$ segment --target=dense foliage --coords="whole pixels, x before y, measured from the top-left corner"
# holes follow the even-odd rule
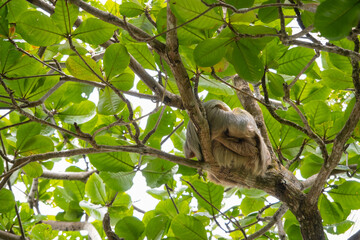
[[[324,232],[338,235],[346,232],[355,223],[347,219],[351,212],[360,208],[360,185],[357,171],[360,160],[359,138],[360,96],[359,62],[360,0],[247,0],[151,0],[102,1],[90,0],[0,0],[0,105],[2,116],[0,122],[0,238],[11,239],[90,239],[167,239],[286,239],[325,239]],[[250,178],[244,173],[230,172],[228,177],[239,184],[253,187],[227,189],[206,180],[206,172],[218,171],[206,163],[212,157],[207,122],[199,107],[200,100],[221,99],[232,108],[241,106],[253,114],[272,153],[273,163],[266,177]],[[185,159],[182,150],[189,118],[198,126],[205,162]],[[140,205],[134,204],[127,190],[139,187],[132,181],[137,173],[145,178],[149,196],[158,200],[158,204],[143,214]],[[46,214],[49,207],[58,210],[56,215]],[[224,207],[229,198],[234,205]]]

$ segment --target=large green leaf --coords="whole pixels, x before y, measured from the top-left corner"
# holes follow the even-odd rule
[[[253,198],[245,197],[241,202],[240,208],[243,213],[243,214],[247,215],[251,213],[251,212],[255,212],[260,210],[261,209],[265,206],[264,201],[264,199],[258,198]]]
[[[295,47],[287,51],[283,57],[279,59],[279,68],[277,69],[279,73],[283,73],[289,75],[296,75],[300,73],[303,68],[307,65],[314,56],[315,54],[314,50],[306,48],[299,47]]]
[[[112,115],[116,114],[124,108],[125,104],[120,98],[110,87],[107,87],[103,90],[101,90],[99,98],[98,107],[98,112],[99,114],[108,115]]]
[[[320,31],[323,36],[329,39],[334,40],[340,39],[346,37],[350,32],[352,27],[359,23],[360,17],[360,2],[357,0],[326,0],[321,3],[317,8],[314,24],[316,28]]]
[[[106,49],[104,57],[104,70],[106,74],[107,79],[109,80],[113,78],[115,76],[123,72],[125,68],[129,65],[130,59],[130,57],[124,45],[117,43],[118,44],[113,44]]]
[[[323,70],[321,74],[323,79],[322,83],[324,84],[330,88],[336,90],[342,90],[353,87],[353,84],[352,77],[340,70],[336,69],[330,69],[326,70]]]
[[[118,222],[115,227],[115,233],[121,238],[128,240],[138,240],[143,233],[145,229],[144,223],[135,217],[131,216],[132,217],[125,217]]]
[[[140,5],[134,2],[125,2],[121,4],[120,9],[120,14],[127,17],[135,17],[143,13],[144,11],[143,7]]]
[[[345,209],[360,209],[360,183],[355,181],[347,181],[336,188],[332,189],[329,193],[332,198],[337,202]]]
[[[127,44],[126,46],[129,52],[141,65],[143,67],[147,69],[155,70],[156,69],[155,60],[153,55],[150,51],[146,43],[134,43],[132,44]]]
[[[182,1],[174,0],[169,1],[171,5],[171,9],[174,14],[181,22],[185,22],[195,18],[198,17],[196,20],[190,22],[188,25],[195,28],[204,29],[216,29],[219,25],[223,23],[222,19],[220,15],[216,13],[215,9],[212,9],[200,17],[197,16],[208,10],[208,8],[199,0],[180,0]]]
[[[284,78],[280,75],[271,72],[267,72],[266,75],[268,81],[268,85],[269,89],[274,96],[278,97],[282,97],[284,96],[283,85],[285,82]]]
[[[227,57],[229,62],[233,64],[235,69],[239,76],[245,80],[250,82],[255,83],[259,82],[262,77],[264,73],[264,66],[262,62],[258,56],[258,52],[239,42],[237,42],[232,45],[232,50]]]
[[[136,172],[100,172],[100,176],[108,187],[118,192],[124,192],[130,189],[133,185],[133,179],[135,175]]]
[[[170,224],[169,218],[165,216],[160,216],[162,215],[158,216],[157,216],[151,219],[146,226],[145,233],[146,236],[148,240],[161,240],[164,235],[165,234],[169,224]]]
[[[5,74],[6,73],[12,69],[14,65],[16,65],[20,59],[22,55],[22,53],[16,50],[16,49],[10,42],[1,40],[0,43],[0,69],[1,73]]]
[[[323,159],[318,156],[317,156],[313,154],[310,155],[305,157],[302,161],[300,169],[302,177],[307,178],[319,172],[323,164]]]
[[[181,240],[190,240],[188,239],[197,240],[207,240],[207,237],[205,229],[201,221],[196,218],[192,216],[188,216],[184,214],[180,214],[176,216],[175,216],[171,224],[171,229],[176,237]]]
[[[222,208],[221,207],[221,203],[223,199],[224,189],[224,187],[215,184],[210,182],[206,183],[198,180],[192,183],[198,193],[194,193],[194,195],[198,202],[199,206],[200,206],[206,209],[209,213],[213,215],[218,214],[218,212],[214,207],[218,209]],[[206,200],[202,199],[205,198]]]
[[[308,117],[310,125],[314,127],[315,127],[315,125],[321,124],[330,120],[332,119],[329,119],[330,109],[328,105],[322,101],[312,101],[304,105],[304,107],[305,115]]]
[[[176,116],[174,111],[170,108],[166,107],[163,114],[159,124],[157,130],[154,134],[154,136],[164,136],[170,134],[173,129],[174,124],[176,120]],[[152,130],[155,126],[160,116],[161,110],[156,113],[149,116],[146,127],[145,132],[147,133]]]
[[[7,6],[5,6],[0,9],[0,37],[8,37],[9,33],[9,24],[8,17]]]
[[[51,17],[54,21],[54,22],[59,28],[62,33],[66,33],[67,34],[71,33],[72,29],[73,26],[78,16],[79,12],[79,10],[77,6],[66,0],[58,0],[56,3],[55,10],[54,14],[51,15]]]
[[[16,29],[27,42],[34,45],[39,46],[46,46],[54,44],[60,41],[61,37],[61,32],[55,24],[51,18],[40,12],[36,11],[30,11],[23,13],[16,24]]]
[[[46,240],[55,238],[58,234],[58,232],[57,231],[53,231],[52,226],[48,224],[41,223],[36,225],[31,229],[30,235],[31,239],[38,240]]]
[[[26,142],[32,137],[40,134],[41,130],[41,124],[35,122],[31,122],[31,123],[21,125],[18,129],[17,131],[16,138],[16,148],[18,149],[22,148],[25,142]]]
[[[50,152],[54,150],[54,146],[53,142],[49,137],[38,135],[29,138],[24,142],[18,150],[19,150],[19,154],[24,155],[30,155],[42,153]]]
[[[178,170],[178,166],[171,162],[160,159],[155,159],[157,160],[153,160],[147,164],[146,168],[142,171],[143,176],[146,178],[147,186],[154,188],[159,187],[164,184],[171,180],[173,176],[177,171]]]
[[[133,87],[134,83],[135,75],[133,71],[129,68],[126,68],[123,72],[118,75],[110,80],[110,81],[114,86],[120,90],[124,91],[128,91]]]
[[[84,200],[82,200],[79,204],[81,208],[85,211],[87,215],[99,221],[102,221],[106,212],[107,209],[108,208],[98,204],[93,204],[88,202]]]
[[[78,56],[70,56],[66,61],[66,66],[68,70],[73,76],[82,80],[95,81],[100,81],[99,77],[102,78],[102,74],[99,67],[95,61],[89,57],[85,56],[80,57]]]
[[[330,202],[324,194],[322,194],[319,199],[319,204],[318,202],[320,213],[324,224],[332,224],[340,222],[346,219],[346,217],[342,208],[340,204],[336,202]]]
[[[85,191],[91,200],[92,203],[105,205],[107,201],[107,196],[105,188],[105,185],[103,181],[98,174],[95,173],[91,175],[87,181],[85,187]]]
[[[110,39],[114,32],[116,28],[116,27],[108,23],[107,23],[95,18],[88,18],[74,31],[73,36],[91,44],[101,44],[105,42]]]
[[[221,39],[216,38],[214,39],[207,39],[202,42],[198,44],[194,51],[194,59],[197,65],[201,67],[210,67],[214,65],[219,62],[225,56],[226,50],[226,45],[230,43],[232,39],[220,38]]]
[[[131,158],[130,157],[129,153],[125,152],[113,152],[109,153],[105,153],[93,154],[88,154],[90,162],[100,171],[117,172],[129,172],[133,170],[133,163]],[[116,146],[116,145],[120,145],[116,140],[115,138],[104,135],[105,136],[100,136],[96,138],[97,144]]]
[[[62,121],[63,121],[70,124],[74,124],[75,122],[78,124],[84,123],[92,119],[94,116],[96,112],[96,107],[94,103],[88,100],[84,101],[83,101],[78,104],[74,104],[69,107],[63,111],[59,112],[58,115]]]
[[[276,7],[268,7],[264,8],[260,8],[258,12],[258,17],[261,21],[265,23],[269,23],[279,18],[278,8]],[[276,0],[272,0],[264,2],[263,1],[262,5],[274,3],[276,3]]]
[[[15,201],[13,193],[9,190],[4,188],[0,190],[0,213],[6,213],[11,210],[15,207]]]

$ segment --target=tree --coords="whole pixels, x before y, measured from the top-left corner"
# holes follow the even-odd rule
[[[360,96],[359,62],[360,2],[356,0],[293,1],[179,0],[131,0],[120,3],[76,0],[0,0],[0,106],[2,110],[0,140],[1,144],[0,237],[8,239],[64,239],[68,237],[87,239],[78,232],[86,229],[91,239],[175,239],[224,239],[216,234],[237,239],[297,239],[325,239],[325,233],[340,234],[345,232],[355,223],[347,219],[352,210],[360,209],[360,185],[358,181]],[[208,123],[201,107],[201,100],[220,99],[233,108],[241,106],[254,116],[272,156],[272,163],[265,176],[250,176],[244,172],[229,170],[225,173],[213,160]],[[133,187],[133,178],[138,171],[144,176],[151,195],[160,201],[153,211],[145,212],[142,221],[132,215],[142,206],[135,207],[126,191]],[[187,123],[190,119],[197,126],[205,162],[185,158],[182,151]],[[206,180],[207,172],[249,188],[227,189]],[[48,215],[40,210],[44,204],[60,209],[56,216]],[[154,103],[154,108],[146,114],[139,104],[139,99]],[[19,201],[13,193],[15,187],[23,188],[27,201]],[[224,210],[224,202],[231,197],[237,199],[237,204]],[[55,162],[69,165],[65,172],[56,172]],[[93,93],[98,95],[98,102],[89,96]],[[146,121],[146,127],[141,127],[140,121]],[[171,143],[165,151],[163,143]]]

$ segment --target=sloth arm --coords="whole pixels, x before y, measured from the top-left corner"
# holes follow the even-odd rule
[[[256,156],[259,152],[258,148],[256,146],[246,139],[242,139],[231,137],[223,136],[219,136],[214,139],[214,140],[220,142],[223,146],[237,154],[241,156],[247,157],[251,157]]]

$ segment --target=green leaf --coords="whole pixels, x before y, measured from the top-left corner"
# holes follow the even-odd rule
[[[128,54],[127,50],[124,45],[117,43],[109,46],[106,50],[104,56],[104,70],[106,74],[107,79],[109,80],[116,76],[117,75],[123,72],[125,68],[129,65],[130,59],[129,52]]]
[[[356,26],[360,19],[360,2],[357,0],[326,0],[321,3],[317,8],[315,16],[314,24],[316,28],[320,31],[323,36],[329,39],[334,40],[340,39],[348,36],[353,26]]]
[[[207,237],[205,229],[201,221],[196,218],[192,216],[188,216],[184,214],[179,214],[173,218],[171,225],[171,229],[176,237],[180,240],[190,240],[188,239],[197,240],[207,240]]]
[[[165,199],[167,200],[160,201],[157,205],[155,209],[156,213],[159,214],[164,215],[172,219],[177,216],[178,216],[178,214],[177,210],[180,212],[178,213],[181,213],[188,214],[190,210],[189,207],[189,202],[185,201],[179,202],[181,203],[176,202],[177,209],[174,207],[174,204],[171,199]]]
[[[210,182],[206,183],[198,180],[192,183],[198,193],[194,193],[194,195],[198,202],[199,206],[203,207],[204,208],[211,214],[218,214],[218,212],[214,207],[218,209],[222,208],[221,207],[221,203],[223,199],[224,189],[224,187],[215,184]],[[205,197],[206,201],[203,199]]]
[[[107,210],[107,207],[106,207],[99,205],[90,203],[86,201],[82,200],[79,204],[82,209],[90,216],[99,221],[102,221]]]
[[[55,12],[51,16],[54,22],[59,28],[62,33],[64,33],[68,34],[72,32],[72,28],[74,24],[77,19],[79,12],[79,10],[77,6],[66,0],[58,0],[56,3],[55,8]]]
[[[15,206],[15,201],[13,193],[9,190],[4,188],[0,190],[0,213],[6,213],[12,210]]]
[[[239,42],[237,42],[232,45],[232,50],[229,56],[227,56],[229,62],[233,64],[235,69],[239,76],[245,80],[253,83],[257,83],[262,77],[264,73],[264,66],[262,62],[259,58],[257,52],[243,44]]]
[[[43,171],[42,166],[37,162],[32,162],[26,165],[22,168],[26,174],[27,175],[32,178],[36,178],[42,175]]]
[[[115,227],[115,233],[119,236],[117,237],[123,238],[127,240],[138,240],[143,233],[145,229],[145,227],[142,221],[141,221],[135,217],[131,216],[127,217],[125,217],[118,222]]]
[[[27,139],[18,150],[19,150],[19,154],[28,156],[29,155],[50,152],[54,150],[54,144],[52,140],[50,138],[45,136],[37,135],[38,136],[33,136]]]
[[[135,75],[133,71],[129,68],[126,68],[124,72],[121,73],[115,77],[110,80],[110,81],[114,86],[120,90],[124,91],[128,91],[133,87],[134,83]]]
[[[353,87],[353,84],[352,77],[340,70],[336,69],[329,69],[321,72],[321,75],[323,79],[322,83],[329,87],[330,88],[336,90],[342,90]]]
[[[85,186],[85,191],[91,200],[92,203],[104,205],[106,204],[107,197],[105,187],[105,185],[103,181],[98,174],[94,173],[88,179]]]
[[[258,12],[258,18],[264,23],[269,23],[279,18],[278,8],[276,7],[267,7],[265,8],[260,8]],[[276,1],[272,0],[271,0],[263,3],[261,4],[263,5],[272,3],[276,3]]]
[[[73,76],[82,80],[95,81],[101,81],[98,77],[102,78],[102,74],[99,67],[95,61],[89,57],[83,55],[81,59],[79,56],[70,56],[66,61],[66,67],[68,70]]]
[[[213,39],[207,39],[198,44],[194,51],[194,59],[197,65],[201,67],[210,67],[221,61],[221,60],[225,55],[226,49],[226,45],[230,43],[232,39],[222,38],[219,39],[217,38]]]
[[[0,38],[3,37],[8,37],[9,35],[9,26],[8,15],[7,6],[5,6],[0,9]]]
[[[220,15],[216,13],[215,9],[212,9],[200,17],[197,16],[208,10],[208,7],[203,4],[200,0],[183,0],[179,1],[175,0],[171,0],[170,3],[171,9],[177,19],[181,22],[185,22],[198,17],[197,19],[187,24],[187,25],[195,28],[204,29],[217,29],[218,26],[223,23],[222,19]]]
[[[55,24],[51,18],[40,12],[36,11],[30,11],[23,13],[16,24],[16,29],[27,42],[34,45],[39,46],[46,46],[54,44],[60,41],[61,37],[61,32]]]
[[[22,148],[25,142],[26,142],[32,137],[40,134],[41,130],[41,126],[40,124],[35,122],[30,122],[32,123],[25,124],[20,126],[17,131],[16,138],[16,148],[18,149]]]
[[[267,72],[266,74],[268,81],[268,85],[269,89],[274,96],[278,97],[282,97],[284,96],[283,85],[285,82],[284,78],[280,75],[271,72]]]
[[[212,79],[207,79],[204,75],[201,79],[200,77],[199,86],[200,91],[204,89],[205,90],[213,94],[218,95],[223,95],[227,96],[234,95],[234,91],[226,85],[225,84],[218,81],[216,81]],[[224,61],[226,61],[225,58]]]
[[[101,90],[100,89],[100,93],[98,105],[98,112],[99,114],[108,115],[114,115],[121,111],[124,108],[125,104],[115,92],[109,87],[105,87],[105,89]]]
[[[336,188],[329,191],[330,196],[337,202],[345,209],[360,209],[360,183],[355,181],[347,181]]]
[[[231,5],[238,9],[243,8],[248,8],[252,6],[253,6],[255,0],[240,1],[238,0],[225,0],[226,3]]]
[[[110,153],[89,154],[89,159],[92,164],[100,171],[113,172],[129,172],[133,170],[133,163],[128,152],[112,152]],[[95,139],[98,144],[115,146],[120,145],[115,138],[104,135],[105,136],[100,136]]]
[[[330,202],[324,194],[322,194],[319,199],[319,203],[318,203],[321,216],[323,220],[323,224],[332,224],[340,222],[344,220],[345,220],[344,212],[340,204],[336,202]]]
[[[72,124],[76,123],[79,124],[85,123],[93,118],[96,112],[96,107],[94,103],[88,100],[84,101],[83,101],[78,104],[74,104],[69,107],[63,111],[59,112],[58,116],[59,116],[61,120],[67,123]]]
[[[314,56],[315,55],[314,50],[306,48],[299,47],[295,47],[287,51],[283,57],[279,59],[279,65],[278,72],[281,73],[289,75],[298,75],[301,71],[310,61]]]
[[[310,125],[315,127],[316,125],[321,124],[330,120],[329,117],[330,109],[328,105],[322,101],[312,101],[304,105],[304,110],[306,114],[304,114],[308,117]]]
[[[169,107],[166,107],[166,108],[156,131],[153,135],[154,136],[164,136],[169,134],[172,132],[174,124],[176,120],[176,116],[174,111]],[[145,132],[146,133],[147,133],[153,129],[158,120],[160,116],[161,110],[158,111],[158,112],[149,116],[146,127]]]
[[[16,48],[9,42],[0,40],[0,69],[1,73],[6,73],[12,69],[14,65],[16,65],[20,59],[22,55],[22,53],[16,50]]]
[[[82,22],[78,28],[74,31],[73,36],[82,40],[85,42],[92,44],[101,44],[105,42],[110,39],[114,32],[116,28],[116,27],[108,23],[102,21],[96,18],[88,18]]]
[[[254,198],[245,197],[241,202],[240,208],[242,212],[246,215],[247,215],[253,212],[258,211],[265,206],[264,201],[264,199]]]
[[[132,44],[127,44],[126,46],[129,52],[141,65],[143,67],[146,69],[156,70],[155,60],[153,55],[150,51],[146,43],[134,43]]]
[[[133,179],[135,175],[136,172],[115,172],[117,173],[111,172],[100,172],[100,176],[108,187],[109,187],[116,191],[120,192],[124,192],[130,189],[133,185]]]
[[[146,168],[142,171],[143,176],[146,178],[147,186],[151,187],[152,188],[160,187],[162,185],[166,183],[173,178],[173,175],[177,172],[178,168],[179,167],[175,164],[165,160],[159,159],[155,159],[157,160],[153,160],[147,164]]]
[[[350,74],[352,73],[352,67],[350,58],[348,57],[343,56],[338,54],[332,53],[328,53],[329,59],[332,64],[338,69],[345,73]]]
[[[323,164],[323,159],[317,156],[312,154],[313,155],[307,156],[306,155],[301,165],[300,169],[302,177],[307,178],[319,172]]]
[[[135,17],[143,13],[144,11],[143,7],[140,5],[134,2],[125,2],[120,5],[120,14],[126,17]]]
[[[37,224],[31,229],[31,233],[30,235],[31,239],[36,240],[46,240],[55,238],[57,235],[57,231],[53,231],[51,225],[42,223],[38,224]]]
[[[161,240],[164,235],[165,234],[169,224],[170,224],[169,218],[165,216],[156,216],[150,220],[146,226],[145,233],[146,236],[148,240]]]
[[[337,223],[330,225],[324,227],[328,233],[335,234],[337,235],[345,233],[348,229],[354,225],[354,222],[352,221],[346,220],[339,223]]]
[[[23,13],[27,11],[29,4],[26,0],[13,0],[7,3],[8,11],[8,20],[10,23],[17,22]]]

